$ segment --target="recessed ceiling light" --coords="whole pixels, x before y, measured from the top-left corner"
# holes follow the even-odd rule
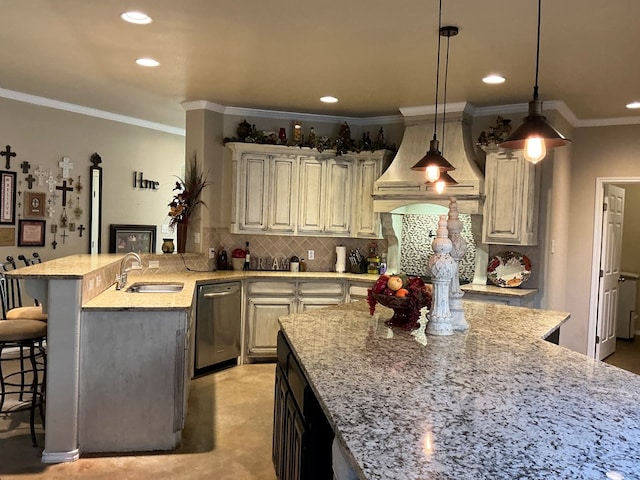
[[[324,103],[336,103],[338,102],[338,98],[331,96],[324,96],[320,98],[320,101]]]
[[[136,60],[137,64],[142,66],[149,67],[155,67],[159,65],[159,62],[154,59],[150,58],[140,58]]]
[[[639,109],[640,107],[640,102],[638,101],[634,101],[636,102],[632,102],[626,105],[626,108],[631,109]]]
[[[143,12],[137,11],[129,11],[122,14],[121,13],[121,17],[124,21],[135,24],[148,24],[152,22],[152,18]]]
[[[484,83],[489,84],[499,84],[503,83],[507,80],[504,76],[497,74],[492,74],[485,76],[482,80]]]

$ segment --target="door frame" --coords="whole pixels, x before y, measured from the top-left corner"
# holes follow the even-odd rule
[[[640,183],[640,177],[596,177],[594,209],[594,217],[593,240],[591,272],[591,281],[587,346],[587,355],[591,358],[596,358],[596,331],[598,320],[598,301],[600,277],[599,276],[602,245],[603,212],[604,194],[604,188],[605,184],[623,185]]]

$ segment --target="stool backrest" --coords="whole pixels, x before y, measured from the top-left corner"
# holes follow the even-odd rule
[[[37,252],[33,252],[32,257],[25,257],[25,255],[21,254],[18,257],[18,259],[24,262],[26,267],[27,266],[33,265],[37,263],[42,263],[42,259],[41,258]]]
[[[15,261],[12,256],[7,256],[7,261],[0,263],[1,270],[0,285],[0,290],[3,319],[9,310],[18,307],[22,307],[22,298],[19,280],[16,278],[5,275],[6,272],[16,269]]]

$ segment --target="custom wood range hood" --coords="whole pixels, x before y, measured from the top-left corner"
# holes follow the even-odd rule
[[[419,203],[430,203],[444,206],[448,205],[450,197],[455,196],[458,201],[460,212],[465,213],[482,215],[484,199],[484,177],[476,162],[471,134],[471,116],[468,112],[473,107],[466,103],[453,104],[453,112],[447,111],[444,126],[444,137],[442,131],[442,118],[438,117],[437,135],[443,155],[455,168],[450,174],[459,184],[448,187],[443,194],[437,194],[431,184],[425,184],[426,180],[423,173],[410,169],[427,151],[434,132],[434,118],[432,107],[413,107],[400,109],[405,119],[405,132],[399,149],[390,166],[375,183],[373,188],[374,210],[378,212],[390,212],[405,205]]]

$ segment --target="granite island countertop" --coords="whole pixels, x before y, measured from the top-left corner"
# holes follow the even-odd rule
[[[566,313],[467,301],[463,304],[471,330],[448,337],[424,336],[423,328],[411,334],[387,328],[383,322],[392,312],[378,305],[375,316],[370,316],[365,301],[280,318],[280,323],[333,428],[338,441],[360,479],[377,480],[474,479],[605,479],[608,472],[617,471],[627,479],[640,477],[640,377],[542,340],[569,318]]]

